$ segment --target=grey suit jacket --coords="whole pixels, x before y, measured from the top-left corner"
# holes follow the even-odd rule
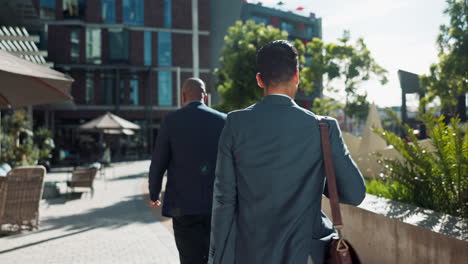
[[[265,96],[264,100],[248,108],[230,113],[220,138],[214,187],[211,241],[208,263],[223,264],[260,264],[306,263],[309,256],[316,263],[322,263],[326,246],[335,232],[330,221],[321,210],[321,200],[326,186],[318,120],[318,116],[296,105],[292,99],[278,95]],[[365,198],[365,185],[361,174],[350,156],[342,138],[336,119],[326,118],[330,125],[330,137],[340,202],[357,206]]]

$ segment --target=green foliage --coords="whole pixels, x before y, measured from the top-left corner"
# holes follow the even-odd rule
[[[34,146],[33,142],[29,139],[23,140],[25,141],[18,145],[14,135],[10,134],[4,134],[0,134],[1,140],[1,152],[0,163],[9,163],[12,167],[17,166],[32,165],[36,164],[39,157],[39,150]]]
[[[339,78],[344,79],[345,89],[348,107],[344,111],[363,120],[367,117],[369,106],[366,95],[357,95],[357,89],[361,83],[375,77],[383,84],[387,83],[386,71],[375,62],[362,38],[358,39],[354,45],[348,44],[350,37],[349,32],[345,31],[338,43],[325,43],[316,37],[305,45],[299,40],[292,42],[298,51],[301,68],[299,89],[307,93],[314,92],[321,94],[323,87],[328,85],[331,81]],[[274,40],[289,38],[287,33],[271,26],[267,26],[249,21],[245,23],[238,21],[235,25],[229,28],[225,40],[225,44],[222,50],[220,60],[222,66],[214,71],[218,81],[216,87],[221,97],[221,103],[214,107],[219,110],[225,112],[246,107],[258,101],[263,95],[263,90],[257,86],[255,77],[257,70],[255,61],[257,50],[264,45]],[[330,109],[332,102],[327,100],[317,101],[314,111],[322,114],[334,112],[336,104]],[[310,61],[306,63],[304,53],[311,57]]]
[[[315,98],[313,104],[312,108],[311,110],[315,113],[321,115],[334,117],[336,114],[336,112],[343,108],[343,104],[340,103],[331,98]]]
[[[325,80],[326,84],[339,76],[339,67],[337,64],[336,59],[337,53],[335,48],[336,44],[332,43],[326,44],[319,38],[314,38],[309,42],[307,43],[304,50],[304,54],[308,54],[311,58],[308,64],[307,63],[301,72],[301,81],[302,89],[309,92],[318,91],[321,95]]]
[[[401,121],[398,117],[397,113],[393,110],[390,108],[385,108],[384,110],[386,114],[386,116],[382,118],[381,122],[382,124],[383,129],[392,132],[399,135],[403,128]]]
[[[365,120],[369,109],[369,104],[366,99],[368,95],[362,95],[358,94],[358,88],[364,82],[372,78],[378,79],[382,85],[387,83],[387,71],[375,62],[363,39],[359,38],[354,45],[349,44],[350,39],[350,35],[349,31],[344,31],[343,37],[339,39],[337,43],[329,43],[325,44],[322,40],[315,38],[306,45],[305,53],[311,56],[311,60],[301,72],[304,77],[305,82],[306,90],[322,92],[322,86],[326,89],[335,90],[329,86],[331,81],[340,79],[344,81],[344,90],[346,94],[346,105],[344,109],[347,116],[356,117],[360,120]]]
[[[432,140],[433,152],[422,146],[409,126],[404,127],[410,144],[393,133],[382,130],[375,131],[398,151],[403,157],[402,161],[391,159],[381,159],[380,162],[387,174],[384,178],[393,199],[457,216],[468,218],[468,136],[466,132],[468,126],[460,124],[460,120],[456,118],[450,119],[450,125],[446,125],[443,117],[437,118],[429,113],[421,117]]]
[[[369,102],[367,100],[367,94],[363,94],[365,95],[357,95],[350,101],[348,103],[344,108],[345,112],[348,116],[356,118],[359,122],[364,122],[367,118],[370,106]]]
[[[370,194],[389,199],[397,201],[403,201],[402,198],[407,190],[403,185],[396,181],[388,180],[373,180],[365,179],[366,183],[366,192]]]
[[[256,53],[259,48],[274,40],[287,39],[288,37],[287,33],[271,26],[266,26],[262,24],[256,24],[250,20],[245,23],[237,21],[235,25],[229,28],[225,40],[225,44],[222,50],[220,59],[221,65],[220,69],[216,69],[215,72],[218,82],[216,87],[221,97],[221,104],[216,108],[224,111],[228,111],[247,107],[257,101],[263,94],[263,90],[257,85],[255,76],[257,72],[256,61]]]
[[[39,152],[39,159],[43,160],[47,160],[51,158],[52,158],[51,152],[55,147],[54,141],[53,139],[53,135],[51,131],[45,128],[38,128],[38,129],[34,131],[33,141],[36,147],[38,148]]]
[[[378,79],[382,84],[386,84],[388,81],[386,76],[387,71],[375,62],[375,60],[371,55],[370,51],[362,38],[358,38],[354,45],[348,44],[350,37],[349,31],[344,31],[343,36],[335,47],[333,52],[336,53],[337,60],[337,64],[339,67],[339,75],[344,78],[345,90],[347,96],[356,94],[357,89],[362,82],[367,81],[373,77]]]
[[[447,0],[447,7],[444,13],[450,16],[450,20],[449,25],[441,25],[439,35],[437,39],[439,54],[439,62],[431,65],[429,75],[420,76],[420,87],[426,91],[427,97],[420,102],[423,107],[429,102],[433,101],[436,97],[440,97],[442,111],[451,116],[459,115],[465,121],[465,100],[459,100],[459,98],[464,96],[468,89],[468,6],[466,1]],[[463,104],[463,107],[459,106],[457,109],[457,104]]]
[[[40,159],[49,159],[51,151],[54,147],[54,144],[51,131],[43,128],[36,130],[33,137],[30,137],[30,122],[27,118],[26,110],[18,110],[9,115],[3,117],[0,133],[1,153],[0,162],[6,162],[12,166],[33,165]],[[20,136],[22,133],[26,136],[24,138],[20,143]]]

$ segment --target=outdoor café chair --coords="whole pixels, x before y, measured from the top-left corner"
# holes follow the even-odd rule
[[[38,228],[39,222],[39,206],[42,195],[44,182],[44,178],[46,171],[43,166],[22,166],[13,168],[5,177],[0,177],[0,231],[18,231],[24,229],[25,227],[30,230]]]
[[[94,167],[88,168],[81,167],[83,168],[78,167],[73,170],[71,180],[67,182],[67,186],[72,189],[72,193],[76,187],[78,187],[89,188],[91,192],[91,197],[93,197],[94,193],[93,183],[97,173],[98,169]]]

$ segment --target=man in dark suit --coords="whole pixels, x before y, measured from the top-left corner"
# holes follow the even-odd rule
[[[151,205],[155,207],[161,204],[160,198],[163,176],[167,169],[167,181],[163,203],[162,214],[172,218],[176,243],[179,253],[181,264],[193,264],[206,263],[208,254],[211,216],[211,211],[214,175],[219,137],[225,122],[226,115],[210,108],[205,105],[207,97],[203,81],[197,78],[190,78],[184,82],[182,92],[182,100],[183,108],[168,114],[163,120],[158,134],[149,172],[149,185]]]
[[[330,221],[321,210],[321,200],[326,186],[318,120],[319,116],[298,106],[293,100],[299,83],[298,56],[296,49],[286,41],[274,41],[261,48],[257,55],[257,82],[264,90],[265,96],[262,101],[245,109],[229,113],[220,139],[214,188],[211,244],[210,249],[209,263],[220,264],[257,264],[261,263],[276,264],[306,264],[310,258],[316,263],[323,263],[325,249],[331,237],[336,234]],[[340,203],[358,205],[365,198],[365,185],[361,174],[351,158],[343,141],[337,121],[332,118],[325,118],[330,126],[330,138]]]

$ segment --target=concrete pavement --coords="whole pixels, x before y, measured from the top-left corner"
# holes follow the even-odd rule
[[[106,180],[99,178],[95,180],[95,193],[93,198],[86,194],[79,199],[71,200],[62,198],[50,200],[42,200],[40,210],[40,229],[32,232],[24,231],[19,234],[0,237],[0,264],[15,263],[148,263],[166,264],[179,263],[178,254],[172,233],[170,231],[170,219],[159,217],[147,205],[147,179],[146,174],[149,167],[149,161],[136,162],[116,164],[114,169],[107,169]],[[51,173],[46,176],[46,181],[64,181],[70,176],[65,173]]]

